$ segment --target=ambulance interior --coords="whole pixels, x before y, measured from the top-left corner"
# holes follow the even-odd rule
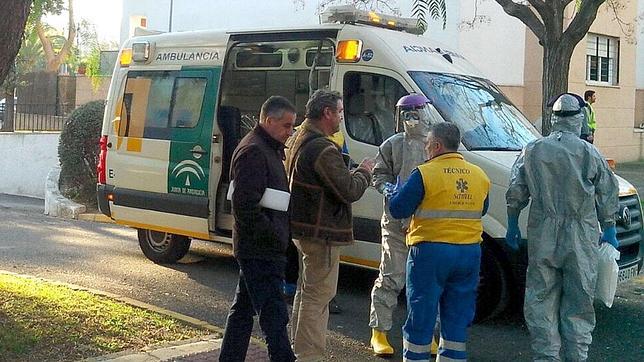
[[[235,44],[229,49],[226,63],[223,70],[217,121],[223,138],[222,171],[217,194],[217,209],[216,228],[220,231],[227,231],[232,229],[232,219],[230,215],[230,202],[225,199],[228,188],[230,164],[233,152],[239,142],[258,122],[261,105],[269,96],[278,95],[286,97],[297,107],[297,125],[304,120],[304,109],[310,93],[314,90],[328,86],[335,46],[331,40],[297,40],[295,41],[263,42],[243,42]]]
[[[229,49],[227,59],[222,76],[221,95],[219,103],[218,124],[223,138],[222,173],[217,192],[217,207],[216,228],[220,231],[227,231],[231,229],[230,204],[226,199],[229,181],[229,171],[232,154],[239,141],[258,123],[260,106],[270,95],[283,95],[295,105],[297,112],[297,126],[304,120],[305,106],[311,93],[317,89],[328,87],[330,82],[330,76],[334,62],[335,48],[333,40],[327,39],[322,40],[303,40],[264,42],[239,42]],[[344,76],[342,93],[344,98],[345,122],[350,137],[357,141],[377,146],[395,132],[394,117],[394,107],[396,100],[408,93],[398,82],[390,78],[370,75],[362,72],[349,72]]]

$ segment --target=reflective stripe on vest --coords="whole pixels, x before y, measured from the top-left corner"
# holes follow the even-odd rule
[[[482,216],[482,211],[475,211],[453,210],[419,210],[413,215],[418,218],[429,219],[439,219],[443,218],[458,219],[480,219]]]
[[[486,174],[477,166],[465,161],[459,153],[448,153],[435,158],[418,167],[423,181],[424,197],[412,218],[407,236],[407,244],[412,245],[424,241],[441,242],[457,244],[468,244],[477,243],[482,240],[482,226],[481,219],[484,201],[489,192],[490,182]]]

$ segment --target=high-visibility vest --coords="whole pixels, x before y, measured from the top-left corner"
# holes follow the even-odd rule
[[[490,181],[484,171],[477,166],[465,161],[461,154],[455,152],[441,155],[417,167],[423,179],[424,197],[412,218],[406,240],[408,245],[412,245],[422,242],[441,242],[455,244],[471,244],[481,242],[483,229],[481,219],[485,200],[489,192]]]
[[[327,137],[330,139],[337,145],[342,149],[342,153],[348,153],[348,149],[345,140],[343,133],[339,131],[334,134]]]
[[[584,110],[586,113],[587,123],[590,129],[593,133],[596,129],[596,119],[594,110],[589,102],[587,104]]]

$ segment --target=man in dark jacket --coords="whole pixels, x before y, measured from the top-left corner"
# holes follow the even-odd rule
[[[233,154],[230,175],[234,189],[232,193],[232,212],[234,217],[233,238],[233,251],[240,268],[240,275],[235,297],[228,316],[219,361],[244,361],[253,326],[253,316],[258,313],[260,326],[265,336],[271,361],[295,361],[287,331],[288,316],[286,304],[281,296],[281,285],[286,264],[286,251],[289,240],[290,228],[287,207],[289,198],[287,178],[283,167],[284,143],[292,133],[296,116],[294,106],[285,98],[273,95],[262,105],[259,124],[243,138]]]
[[[296,133],[288,142],[289,146],[286,167],[291,182],[291,228],[295,244],[300,256],[300,274],[293,307],[292,332],[294,351],[299,361],[315,361],[323,359],[326,342],[326,335],[329,313],[328,303],[336,295],[339,266],[340,246],[352,244],[353,236],[351,204],[359,199],[370,184],[374,160],[364,159],[355,171],[350,171],[345,163],[340,148],[327,137],[337,132],[343,117],[342,99],[339,93],[326,90],[316,90],[306,104],[306,118]]]

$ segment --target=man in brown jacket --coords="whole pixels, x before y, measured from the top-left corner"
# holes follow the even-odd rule
[[[359,199],[370,184],[374,160],[366,159],[352,172],[348,168],[337,145],[326,137],[337,132],[343,119],[343,105],[340,93],[326,90],[317,90],[310,98],[306,106],[306,118],[296,133],[287,143],[288,148],[286,166],[291,188],[291,232],[300,256],[300,272],[297,290],[293,306],[292,329],[293,348],[298,361],[317,361],[323,359],[326,342],[326,334],[329,314],[328,303],[336,295],[339,266],[340,247],[353,243],[353,234],[351,204]]]

